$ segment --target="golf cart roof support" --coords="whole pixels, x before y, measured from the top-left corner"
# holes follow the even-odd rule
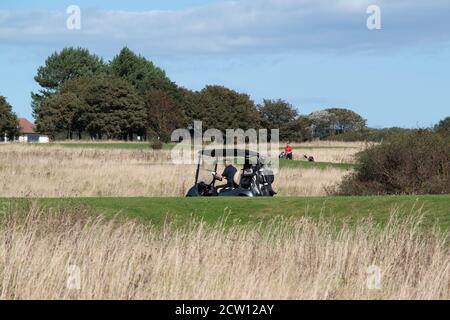
[[[198,161],[196,171],[195,180],[195,184],[199,183],[198,182],[199,172],[201,160],[201,156],[203,156],[199,153]]]
[[[199,151],[199,154],[207,156],[219,158],[220,157],[224,158],[225,157],[255,157],[260,158],[260,156],[258,152],[253,151],[246,149],[228,149],[225,148],[221,149],[204,149]]]

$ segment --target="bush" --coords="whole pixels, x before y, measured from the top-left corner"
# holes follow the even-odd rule
[[[450,136],[450,117],[446,117],[446,118],[440,121],[434,128],[435,131],[440,134],[444,136]]]
[[[342,182],[328,192],[339,195],[363,195],[386,194],[450,194],[450,138],[425,130],[415,132],[405,133],[382,143],[371,147],[357,155],[357,164],[354,172],[344,178]]]
[[[348,142],[357,141],[363,141],[380,142],[385,140],[389,140],[397,136],[419,130],[413,129],[407,129],[395,127],[390,128],[385,128],[381,129],[371,128],[365,128],[361,130],[351,131],[338,134],[327,137],[326,140],[337,141],[344,141]]]
[[[163,144],[162,142],[158,140],[155,140],[150,142],[150,148],[156,150],[161,150],[163,148]]]

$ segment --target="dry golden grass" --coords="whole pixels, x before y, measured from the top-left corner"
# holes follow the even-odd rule
[[[222,224],[211,226],[198,222],[176,229],[168,225],[158,228],[131,221],[106,220],[100,217],[95,218],[86,210],[51,212],[33,208],[25,216],[13,211],[0,217],[0,299],[449,299],[449,280],[450,262],[447,239],[437,230],[420,231],[417,217],[399,221],[394,214],[386,226],[377,226],[370,220],[362,221],[354,226],[345,225],[337,231],[334,221],[319,221],[306,218],[298,220],[275,220],[267,226],[234,226],[225,228]],[[372,265],[380,269],[379,284]]]
[[[335,185],[342,180],[343,176],[347,174],[347,171],[329,167],[326,169],[310,169],[286,168],[280,169],[279,173],[276,177],[274,184],[274,188],[279,196],[319,196],[326,195],[326,188]]]
[[[317,162],[347,163],[354,163],[356,153],[363,150],[374,143],[368,142],[351,142],[329,141],[311,141],[313,142],[296,143],[292,143],[294,160],[305,160],[302,155],[313,156]],[[283,142],[279,144],[281,152],[285,145],[285,143]],[[245,148],[245,145],[238,145],[239,148]]]
[[[0,146],[0,197],[67,197],[90,196],[183,196],[194,181],[195,165],[174,165],[170,163],[170,150],[134,150],[69,148],[53,146],[43,146],[11,144]],[[326,170],[310,169],[296,169],[282,168],[277,175],[275,186],[281,196],[304,195],[325,195],[324,187],[338,182],[346,172],[341,170],[331,168]]]
[[[357,141],[353,142],[337,141],[322,141],[319,140],[315,141],[311,141],[299,143],[292,143],[291,145],[294,147],[319,147],[326,148],[324,147],[335,148],[350,148],[363,149],[373,144],[373,142]],[[280,145],[284,146],[284,143],[280,143]]]
[[[312,141],[314,142],[296,143],[293,144],[294,150],[294,160],[303,160],[303,155],[312,156],[314,157],[315,161],[320,162],[345,163],[355,163],[355,154],[374,144],[367,142],[351,142],[329,141]]]
[[[316,162],[346,163],[355,163],[355,154],[362,150],[357,148],[319,148],[303,149],[300,147],[294,149],[293,154],[293,160],[305,160],[302,155],[313,156]]]

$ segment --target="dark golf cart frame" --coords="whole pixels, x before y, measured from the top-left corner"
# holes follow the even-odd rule
[[[196,171],[194,186],[190,188],[186,196],[188,197],[207,196],[244,196],[248,197],[263,196],[273,196],[275,193],[272,188],[272,184],[274,179],[273,172],[263,163],[262,158],[259,153],[245,149],[205,149],[198,152],[198,161]],[[231,157],[235,158],[240,157],[244,158],[243,168],[237,170],[242,170],[238,188],[222,188],[218,190],[215,185],[216,178],[212,176],[212,181],[208,184],[203,181],[198,181],[201,163],[204,156],[215,158],[214,172],[217,172],[218,162],[219,158]],[[256,159],[256,163],[249,161],[251,157]]]

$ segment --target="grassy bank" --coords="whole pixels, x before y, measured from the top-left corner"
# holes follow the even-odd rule
[[[306,216],[314,218],[333,218],[351,223],[362,218],[371,216],[377,221],[383,222],[388,218],[393,209],[397,209],[403,216],[419,210],[424,214],[424,224],[430,226],[436,224],[447,230],[450,226],[450,195],[428,195],[426,196],[384,196],[362,197],[285,197],[263,198],[178,198],[174,197],[164,198],[133,197],[67,198],[62,199],[50,198],[28,199],[23,198],[13,199],[0,198],[0,205],[3,210],[12,205],[28,206],[32,204],[47,206],[88,206],[94,208],[95,212],[103,213],[109,216],[116,215],[130,217],[160,225],[166,220],[181,224],[192,220],[192,218],[202,219],[209,223],[213,223],[226,216],[229,223],[240,223],[265,221],[277,217],[291,217],[298,218]]]

